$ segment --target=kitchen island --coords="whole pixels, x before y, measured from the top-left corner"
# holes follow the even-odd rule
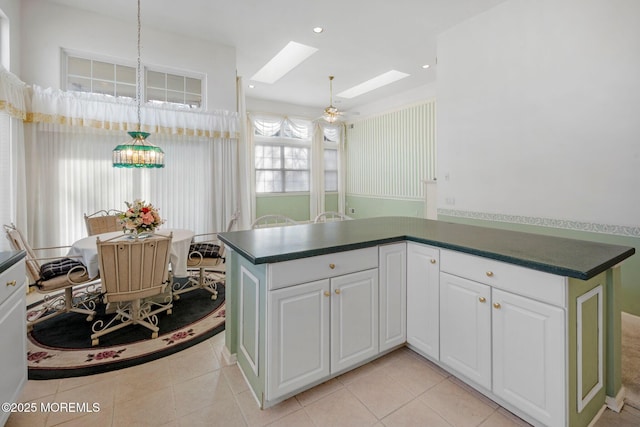
[[[526,420],[537,425],[562,426],[587,426],[606,405],[617,411],[622,405],[620,338],[620,262],[634,254],[634,248],[414,218],[388,217],[221,233],[220,238],[228,246],[226,343],[229,354],[234,355],[261,407],[267,407],[405,345],[435,363]]]
[[[15,404],[18,400],[27,380],[27,364],[26,306],[26,292],[27,288],[25,266],[25,251],[0,251],[0,343],[4,344],[0,355],[0,402],[8,405]],[[9,410],[3,410],[0,414],[0,426],[4,425],[11,413]]]

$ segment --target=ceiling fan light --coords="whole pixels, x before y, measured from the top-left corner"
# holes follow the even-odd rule
[[[338,108],[333,105],[333,99],[332,82],[335,76],[329,76],[330,86],[330,105],[324,109],[323,119],[328,122],[331,123],[338,121],[339,117],[342,113],[338,109]]]
[[[337,121],[338,119],[338,115],[337,113],[333,114],[328,114],[326,111],[324,115],[323,114],[323,119],[329,123],[333,123]]]

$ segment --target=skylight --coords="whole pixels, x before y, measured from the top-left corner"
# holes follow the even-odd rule
[[[250,79],[250,80],[271,84],[273,84],[317,51],[317,48],[312,47],[292,41],[291,41]]]
[[[409,76],[409,74],[394,70],[392,70],[357,85],[336,95],[339,97],[350,99],[361,95]]]

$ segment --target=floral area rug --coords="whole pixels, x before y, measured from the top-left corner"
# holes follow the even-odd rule
[[[201,289],[181,294],[179,300],[173,301],[172,314],[160,313],[158,317],[159,334],[157,338],[151,340],[151,331],[139,325],[131,325],[101,337],[99,346],[91,347],[91,326],[94,322],[87,322],[85,315],[74,313],[60,315],[36,325],[28,335],[27,345],[28,371],[29,379],[47,379],[64,378],[89,375],[126,368],[151,361],[180,351],[205,340],[224,330],[225,320],[225,297],[224,286],[220,283],[218,287],[218,296],[216,300],[211,300],[211,294]],[[105,308],[101,303],[97,308],[98,313],[93,321],[110,318],[114,314],[105,314]],[[27,311],[37,308],[35,303],[29,306]]]

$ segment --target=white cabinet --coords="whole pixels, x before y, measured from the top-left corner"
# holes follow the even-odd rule
[[[378,269],[372,269],[331,279],[331,374],[341,372],[361,362],[374,357],[378,354],[378,336],[379,332],[378,319]]]
[[[269,379],[267,392],[269,397],[273,398],[287,394],[330,375],[330,332],[329,334],[331,292],[329,279],[285,288],[270,292],[268,296],[268,311],[270,315],[269,328],[271,335],[269,350],[271,363],[267,365]]]
[[[564,320],[564,311],[556,307],[496,289],[492,290],[493,353],[493,393],[527,413],[548,426],[563,425],[565,400],[564,385],[565,381]]]
[[[412,242],[407,242],[407,249],[407,343],[413,348],[424,355],[436,360],[440,358],[439,342],[440,338],[439,275],[439,250],[433,247]]]
[[[0,342],[5,344],[0,354],[0,396],[0,403],[16,403],[27,379],[26,338],[26,289],[24,260],[20,260],[3,272],[0,276]],[[4,425],[11,412],[1,411],[0,416],[0,425]]]
[[[406,242],[379,246],[379,299],[380,327],[379,342],[380,352],[386,351],[404,344],[407,340],[406,334],[407,292],[407,272],[406,268],[407,248]]]
[[[361,362],[372,358],[378,354],[378,269],[363,271],[274,290],[268,293],[268,330],[269,342],[268,349],[267,400],[271,401],[350,368]]]
[[[566,417],[566,357],[565,348],[567,331],[564,308],[512,293],[525,283],[537,283],[538,289],[555,289],[555,282],[546,282],[543,275],[510,265],[506,269],[502,263],[462,254],[442,250],[442,268],[448,271],[440,273],[440,304],[441,362],[474,383],[481,386],[499,398],[546,426],[564,426]],[[520,278],[514,282],[504,279],[510,275]],[[453,256],[460,264],[452,263]],[[533,288],[532,293],[540,291]]]
[[[491,390],[491,287],[446,273],[440,273],[440,361],[474,382],[486,388]]]

